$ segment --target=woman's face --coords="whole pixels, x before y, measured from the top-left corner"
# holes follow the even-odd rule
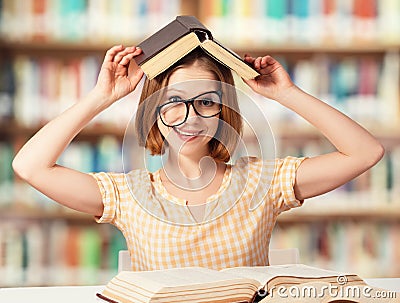
[[[160,113],[163,117],[163,121],[158,117],[157,123],[161,132],[168,144],[169,148],[182,155],[191,157],[204,156],[209,154],[208,144],[217,131],[219,122],[219,106],[220,98],[218,94],[219,88],[215,75],[211,72],[202,68],[195,62],[193,65],[176,69],[170,76],[165,95],[160,105],[165,104],[160,110]],[[198,113],[193,108],[193,103],[189,103],[187,112],[187,106],[179,101],[191,99],[196,96],[200,96],[194,100],[194,105]],[[199,113],[205,116],[214,116],[207,118],[203,117],[198,114]],[[187,118],[184,122],[185,113],[187,113]]]

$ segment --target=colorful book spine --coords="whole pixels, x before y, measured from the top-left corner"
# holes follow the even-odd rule
[[[0,287],[73,285],[97,285],[106,283],[117,272],[118,250],[126,250],[126,244],[123,236],[116,228],[110,225],[104,226],[89,226],[77,224],[70,224],[60,221],[37,222],[33,223],[27,221],[16,228],[12,223],[2,219],[0,226],[0,274]]]
[[[9,143],[0,141],[0,209],[9,207],[13,205],[14,197],[14,174],[11,165],[14,155],[14,151],[13,146]]]
[[[306,59],[299,60],[293,63],[276,55],[276,59],[282,63],[288,71],[294,82],[301,88],[347,114],[354,119],[372,129],[380,127],[391,129],[398,126],[400,122],[400,90],[398,85],[400,64],[400,55],[395,52],[388,52],[380,56],[362,55],[351,55],[344,57],[338,57],[317,54]],[[270,101],[270,110],[274,110],[273,115],[268,115],[271,123],[277,124],[287,121],[294,123],[300,127],[306,127],[304,121],[295,114],[282,107],[276,106]],[[264,99],[248,90],[246,85],[238,86],[256,100]]]
[[[357,272],[360,276],[389,277],[398,277],[400,268],[397,261],[400,251],[397,244],[399,240],[400,230],[400,225],[395,223],[381,222],[374,224],[367,222],[350,221],[342,220],[326,222],[322,220],[318,222],[308,223],[284,224],[280,223],[278,218],[278,222],[273,232],[270,245],[270,248],[290,248],[297,247],[300,252],[300,259],[301,263],[338,270]]]
[[[396,211],[396,207],[400,204],[400,200],[398,194],[400,190],[398,179],[399,177],[400,148],[396,146],[388,150],[384,158],[369,170],[342,186],[322,196],[312,198],[298,211],[310,214],[317,214],[321,212],[326,214],[330,211],[345,213],[349,210],[361,209],[365,211],[384,210],[390,212],[391,210]],[[322,145],[320,141],[294,142],[289,142],[280,142],[277,151],[277,157],[284,157],[289,155],[296,156],[314,156],[327,153],[333,151],[333,147],[326,143]]]
[[[229,23],[224,22],[237,1],[219,1],[214,1],[214,7],[211,11],[206,9],[205,24],[216,33],[219,40],[230,39],[232,32],[238,33],[233,29],[248,28],[260,29],[252,40],[253,44],[263,45],[267,43],[281,44],[285,45],[289,43],[310,45],[315,44],[345,45],[367,42],[399,43],[400,39],[398,34],[400,26],[400,0],[385,0],[381,1],[371,0],[326,0],[322,1],[318,0],[271,0],[255,1],[251,6],[257,8],[250,10],[242,9],[242,13]],[[249,37],[244,37],[238,44],[247,45]],[[229,31],[225,32],[225,36],[219,36],[224,35],[223,24],[228,25]],[[259,15],[260,10],[264,12],[264,16],[260,20]],[[253,20],[257,20],[260,27],[254,25]],[[207,1],[204,6],[210,6]]]
[[[140,40],[165,24],[179,14],[180,6],[180,0],[167,1],[159,0],[150,1],[140,0],[117,0],[113,1],[101,0],[3,0],[0,9],[0,31],[7,39],[15,41],[34,41],[38,42],[49,41],[76,41],[96,43],[130,43],[134,40]]]

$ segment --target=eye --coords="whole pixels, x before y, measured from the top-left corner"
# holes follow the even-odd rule
[[[168,101],[171,102],[177,102],[182,101],[182,98],[178,96],[172,96],[168,98]]]
[[[200,101],[200,105],[206,107],[210,107],[214,105],[215,103],[214,101],[207,99],[200,99],[202,100],[198,100]]]

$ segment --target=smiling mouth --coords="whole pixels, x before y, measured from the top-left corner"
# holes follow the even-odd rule
[[[174,130],[179,136],[187,139],[189,138],[193,138],[199,136],[199,135],[204,132],[202,131],[187,130],[183,130],[176,128],[174,128]]]

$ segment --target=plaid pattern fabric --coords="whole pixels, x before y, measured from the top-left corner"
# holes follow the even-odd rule
[[[200,266],[218,270],[223,268],[239,266],[253,266],[269,264],[268,255],[270,237],[277,217],[281,212],[301,205],[302,201],[296,200],[293,189],[296,170],[304,158],[288,157],[281,159],[263,161],[252,157],[239,159],[236,164],[228,167],[225,173],[221,187],[217,193],[207,199],[204,223],[195,224],[183,200],[172,196],[166,191],[161,182],[159,172],[151,174],[144,170],[135,170],[128,173],[92,173],[98,184],[103,198],[104,208],[102,217],[95,220],[100,223],[111,223],[121,230],[126,239],[132,262],[132,270],[138,271],[193,266]],[[178,224],[172,222],[182,222]]]

